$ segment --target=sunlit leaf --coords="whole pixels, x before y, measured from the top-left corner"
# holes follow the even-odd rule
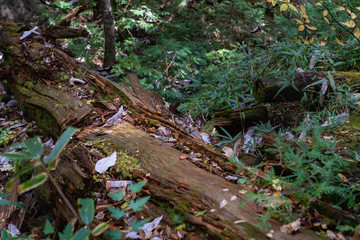
[[[328,14],[328,10],[324,10],[323,13],[323,17],[327,16]]]
[[[92,235],[96,237],[97,236],[98,236],[104,232],[109,228],[109,225],[105,223],[101,223],[97,225],[92,231]]]
[[[324,19],[329,25],[330,23],[330,22],[325,16]]]
[[[290,9],[296,12],[298,12],[297,8],[292,4],[289,3],[288,6]]]
[[[318,29],[314,26],[306,25],[307,28],[311,30],[316,30]]]
[[[280,11],[286,11],[288,8],[288,4],[282,4],[280,7]]]
[[[94,217],[94,203],[93,199],[92,199],[86,198],[88,199],[78,199],[78,204],[81,205],[81,209],[80,207],[79,212],[80,217],[83,222],[83,223],[87,225],[91,223]]]
[[[356,7],[356,9],[360,11],[360,7]]]
[[[321,6],[323,3],[324,2],[320,1],[316,3],[317,6]]]
[[[69,141],[72,136],[78,129],[77,129],[73,127],[69,127],[59,138],[53,149],[50,154],[51,155],[46,156],[43,161],[48,164],[49,163],[55,159],[60,153]]]
[[[48,177],[47,173],[43,172],[35,176],[29,180],[22,184],[17,188],[17,192],[20,194],[21,194],[37,187],[41,185],[46,182],[46,181]]]
[[[304,24],[304,22],[298,19],[293,19],[299,24]]]
[[[354,33],[353,33],[356,38],[359,39],[360,35],[360,28],[357,27],[354,31]]]
[[[325,41],[321,41],[317,44],[320,46],[325,46],[326,44],[326,42]]]
[[[354,21],[352,20],[347,20],[344,22],[339,22],[342,24],[348,27],[349,28],[354,28],[356,25]]]
[[[344,45],[344,44],[341,40],[340,41],[337,37],[336,40],[339,44]]]
[[[348,179],[343,175],[344,174],[338,173],[338,175],[343,182],[348,183]]]
[[[303,41],[306,45],[310,45],[310,42],[306,40],[303,40]]]
[[[341,6],[337,7],[337,11],[338,10],[342,11],[345,10],[345,7]]]
[[[305,25],[301,25],[298,27],[298,31],[300,31],[300,32],[304,30],[305,29]]]

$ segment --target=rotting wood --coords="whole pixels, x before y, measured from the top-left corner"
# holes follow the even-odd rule
[[[261,102],[281,102],[300,101],[304,95],[304,90],[309,89],[319,92],[321,88],[321,84],[314,85],[310,87],[310,84],[314,83],[322,79],[328,79],[330,73],[335,83],[343,84],[345,83],[351,86],[360,82],[360,73],[356,72],[304,72],[302,73],[298,73],[293,76],[288,76],[281,78],[267,78],[257,79],[253,81],[253,94],[256,99]],[[330,83],[328,88],[331,89]]]
[[[136,156],[141,161],[141,168],[134,171],[134,177],[144,179],[149,172],[147,188],[152,194],[151,203],[152,209],[146,212],[154,214],[163,211],[160,203],[165,202],[172,209],[177,209],[185,217],[185,221],[194,227],[193,231],[194,235],[206,239],[267,239],[266,230],[258,228],[254,219],[259,210],[254,203],[250,202],[245,207],[239,208],[239,203],[247,197],[238,193],[244,186],[228,182],[223,178],[199,168],[187,160],[180,160],[181,152],[171,147],[161,145],[159,141],[152,138],[146,133],[126,122],[108,127],[91,126],[93,121],[99,116],[94,102],[111,101],[118,107],[122,104],[126,105],[133,113],[133,118],[143,115],[160,123],[188,142],[191,149],[199,148],[205,156],[211,156],[220,163],[225,158],[195,138],[189,136],[177,126],[162,117],[161,113],[150,111],[145,103],[128,88],[120,86],[88,70],[60,50],[53,48],[44,48],[42,39],[38,36],[30,38],[20,42],[19,37],[20,33],[13,31],[2,26],[0,30],[0,35],[7,37],[0,39],[0,48],[5,57],[5,63],[0,69],[9,67],[11,71],[6,77],[12,89],[17,96],[21,107],[28,111],[34,111],[28,115],[46,129],[46,125],[40,121],[46,113],[53,116],[57,108],[44,107],[43,103],[38,103],[28,95],[20,93],[37,89],[59,89],[63,91],[47,97],[59,103],[69,113],[60,115],[72,116],[71,121],[65,121],[60,117],[54,117],[52,124],[64,128],[70,125],[75,125],[83,129],[77,138],[84,141],[100,140],[114,145],[115,150],[126,149],[130,155]],[[66,161],[66,150],[62,156],[54,175],[66,192],[73,203],[84,194],[85,185],[87,191],[95,184],[92,178],[91,163],[88,158],[80,157],[76,162],[72,157]],[[54,200],[57,207],[53,209],[58,217],[62,216],[68,219],[70,215],[63,206],[55,192],[51,190],[50,195]],[[281,224],[274,220],[270,220],[275,239],[289,239],[289,235],[280,231]],[[322,238],[307,230],[302,230],[298,233],[290,237],[293,239],[311,239]],[[77,87],[77,92],[69,84],[69,77],[81,77],[86,83]],[[80,98],[77,93],[81,92],[86,95],[91,96],[91,92],[95,92],[92,99]],[[219,209],[219,204],[223,199],[227,199],[229,203],[223,208]],[[195,216],[194,211],[208,210],[203,216]],[[85,109],[84,114],[78,114],[81,106]],[[229,200],[234,195],[238,196],[235,202]],[[34,108],[25,108],[26,104],[31,104]],[[70,98],[75,106],[69,107]],[[44,64],[45,58],[49,58],[49,63]],[[244,220],[238,224],[233,223],[238,220]],[[39,108],[43,110],[43,114],[38,113]],[[149,215],[155,218],[159,215]],[[71,151],[70,144],[67,151]],[[223,189],[230,189],[225,193]],[[210,212],[214,208],[216,212]]]

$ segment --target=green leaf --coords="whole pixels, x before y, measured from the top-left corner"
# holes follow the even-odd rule
[[[111,240],[120,240],[122,235],[122,232],[119,230],[117,229],[113,231],[108,231],[103,234],[107,235]]]
[[[47,173],[43,172],[35,176],[29,180],[22,184],[17,188],[17,192],[20,194],[21,194],[37,187],[41,185],[46,182],[46,181],[48,177]]]
[[[71,223],[68,223],[64,229],[62,233],[60,231],[58,235],[59,236],[59,240],[69,240],[72,236],[72,227]]]
[[[92,231],[92,235],[96,237],[97,236],[98,236],[108,229],[109,227],[109,225],[105,223],[101,223],[97,225]]]
[[[136,201],[135,201],[132,199],[129,205],[133,210],[135,212],[143,210],[143,208],[147,201],[149,200],[150,196],[147,197],[143,198],[142,198]]]
[[[33,158],[37,159],[41,157],[43,152],[43,149],[41,139],[39,137],[35,137],[33,138],[28,140],[24,140],[23,142],[25,146],[30,153],[33,157]]]
[[[9,240],[10,239],[10,235],[9,234],[6,230],[2,230],[1,233],[1,239],[4,240]]]
[[[39,165],[39,162],[37,161],[33,161],[31,162],[30,162],[23,167],[17,172],[13,175],[11,179],[5,184],[6,189],[10,189],[11,190],[15,179],[17,179],[17,177],[22,175],[33,170],[34,169]]]
[[[1,197],[6,197],[12,195],[12,193],[0,193],[0,197],[3,198]]]
[[[51,162],[58,156],[69,141],[70,139],[73,135],[78,129],[77,129],[73,127],[69,127],[59,138],[59,139],[55,145],[49,156],[46,156],[43,161],[47,164]]]
[[[147,182],[148,181],[141,181],[143,182],[139,182],[135,184],[132,184],[127,188],[131,191],[135,193],[137,193],[141,191],[143,187]]]
[[[123,209],[121,210],[117,208],[111,207],[107,207],[108,210],[112,213],[111,216],[113,218],[117,220],[118,220],[122,217],[125,216],[125,211]]]
[[[49,220],[47,218],[46,220],[43,232],[45,235],[49,234],[53,234],[55,229],[51,224]]]
[[[28,160],[32,159],[32,157],[30,153],[25,151],[22,151],[18,152],[14,152],[4,153],[0,154],[0,156],[5,157],[12,160],[16,161],[17,160]]]
[[[90,233],[91,233],[89,229],[86,229],[82,228],[74,234],[69,240],[88,240],[89,238]]]
[[[121,190],[116,191],[118,192],[112,193],[110,193],[107,195],[115,201],[121,201],[125,195]]]
[[[93,199],[86,198],[88,199],[78,199],[78,204],[82,206],[81,207],[79,210],[79,213],[82,220],[85,225],[87,225],[91,223],[94,217],[94,203]]]
[[[138,232],[141,231],[140,227],[142,227],[152,218],[148,218],[140,221],[135,220],[129,225],[132,227],[132,231]]]
[[[29,212],[26,208],[24,204],[20,202],[12,201],[5,199],[0,199],[0,205],[11,205],[19,207]]]

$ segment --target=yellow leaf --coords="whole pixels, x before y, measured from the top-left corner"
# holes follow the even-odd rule
[[[317,44],[320,46],[325,46],[326,44],[326,42],[325,41],[321,41]]]
[[[341,40],[340,41],[337,37],[336,40],[340,45],[344,45],[344,44]]]
[[[314,26],[306,25],[307,28],[311,30],[316,30],[318,29]]]
[[[356,7],[356,9],[360,11],[360,7]]]
[[[320,1],[315,4],[319,6],[323,5],[323,3],[324,2]]]
[[[341,22],[341,23],[349,28],[354,28],[356,25],[354,21],[352,20],[346,20],[345,22]]]
[[[308,19],[308,16],[307,16],[305,7],[302,5],[300,5],[300,12],[303,17],[307,19]]]
[[[329,25],[330,23],[330,22],[325,16],[324,19]]]
[[[336,28],[332,26],[331,25],[331,29],[336,30]]]
[[[358,40],[360,36],[360,28],[356,28],[354,31],[354,35]]]
[[[327,41],[328,37],[325,37],[324,40]]]
[[[351,19],[356,19],[357,17],[357,15],[355,13],[351,12],[350,16],[351,14]]]
[[[346,9],[342,6],[336,8],[341,11],[345,10]]]
[[[306,40],[303,40],[303,41],[306,45],[310,45],[310,42]]]
[[[299,24],[304,24],[303,21],[302,21],[298,19],[293,19]]]
[[[324,17],[328,15],[328,10],[324,10],[326,11],[323,11],[323,17]]]
[[[343,182],[347,183],[348,181],[348,180],[343,174],[339,173],[338,174],[338,175]]]
[[[305,20],[305,23],[310,23],[310,21],[307,17]]]
[[[277,0],[272,0],[272,5],[275,6],[277,2]]]
[[[290,9],[296,12],[298,12],[297,8],[292,4],[289,3],[288,6]]]
[[[272,0],[265,0],[268,2],[272,2]]]
[[[288,9],[288,5],[286,4],[282,4],[280,7],[280,11],[286,11]]]
[[[305,28],[305,26],[304,25],[300,25],[298,28],[298,32],[299,30],[300,32],[304,30]]]

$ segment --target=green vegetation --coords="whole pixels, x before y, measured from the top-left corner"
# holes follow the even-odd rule
[[[127,81],[126,73],[133,72],[138,75],[142,84],[148,89],[156,91],[168,102],[179,101],[181,114],[190,113],[194,119],[199,118],[211,120],[217,111],[243,109],[260,104],[253,96],[252,83],[255,79],[275,77],[281,79],[282,87],[278,94],[288,85],[299,91],[291,77],[296,73],[306,71],[318,72],[343,71],[348,74],[360,72],[360,5],[356,0],[322,1],[307,1],[302,5],[296,5],[294,1],[284,0],[249,1],[241,0],[211,1],[142,1],[117,0],[113,7],[117,43],[116,62],[111,71],[111,80],[123,85],[123,80]],[[259,123],[256,128],[259,138],[266,132],[275,136],[273,146],[266,148],[262,144],[254,146],[256,155],[264,160],[261,164],[248,168],[234,155],[231,161],[239,165],[239,171],[243,170],[243,175],[238,179],[239,184],[256,184],[262,188],[256,192],[249,192],[249,201],[254,201],[260,206],[265,208],[266,212],[257,218],[261,227],[270,228],[269,217],[275,217],[286,224],[304,216],[315,203],[321,200],[337,208],[357,215],[360,210],[360,176],[349,171],[360,167],[359,138],[346,133],[358,130],[358,100],[354,99],[352,93],[358,92],[359,81],[337,84],[330,73],[328,79],[322,79],[311,85],[326,85],[329,90],[327,95],[307,88],[298,106],[299,111],[292,122],[280,122],[273,119],[268,123]],[[90,37],[64,41],[72,52],[90,68],[101,68],[104,36],[98,12],[92,10],[96,1],[78,1],[87,5],[87,10],[81,13],[79,19],[72,22],[72,27],[87,25]],[[53,155],[43,159],[39,138],[23,141],[26,148],[20,153],[10,153],[3,155],[15,161],[15,178],[40,166],[43,171],[18,187],[18,192],[24,192],[40,185],[50,178],[49,167],[64,146],[65,140]],[[74,7],[63,1],[53,1],[58,10],[46,6],[41,9],[44,25],[53,25]],[[123,152],[117,166],[125,177],[137,164],[137,160]],[[224,139],[217,144],[231,146],[242,137],[244,129],[234,136],[222,129],[223,134],[217,136]],[[324,122],[343,113],[351,115],[349,124],[334,121],[328,126],[321,126]],[[1,129],[0,146],[8,144],[12,137],[10,129]],[[93,214],[93,200],[78,200],[82,208]],[[128,204],[135,211],[140,210],[149,198],[144,198]],[[115,219],[123,217],[124,210],[109,209]],[[82,227],[75,235],[89,236],[91,231]],[[94,216],[84,217],[80,210],[81,221],[87,226]],[[286,131],[293,131],[296,141],[285,138]],[[354,231],[357,226],[339,226],[339,230]],[[101,224],[91,232],[102,233],[106,226]],[[183,216],[173,213],[178,223],[183,223]],[[175,210],[182,212],[188,205],[178,205]],[[264,104],[271,113],[277,105]],[[341,223],[335,220],[329,224],[334,228]],[[158,122],[150,119],[149,124],[154,127]],[[193,213],[198,216],[205,214],[205,210]],[[83,72],[74,72],[74,77],[80,77]],[[45,228],[47,233],[52,233],[50,225]],[[137,227],[146,222],[136,222],[133,227]],[[287,115],[285,106],[280,116]],[[34,157],[38,160],[34,162],[27,161]],[[123,198],[118,195],[115,200],[119,201]],[[57,78],[67,78],[67,76],[53,76]],[[66,228],[62,234],[68,236]]]
[[[56,159],[69,141],[71,136],[78,130],[70,126],[60,137],[53,149],[48,156],[44,156],[42,143],[39,137],[23,141],[24,150],[16,152],[1,153],[0,156],[13,160],[14,164],[14,174],[11,180],[6,184],[6,188],[10,189],[14,189],[14,182],[19,181],[21,176],[37,168],[41,169],[41,172],[27,180],[16,188],[16,193],[20,194],[29,191],[42,185],[49,179],[73,214],[83,226],[73,234],[71,223],[68,223],[63,232],[58,233],[58,237],[63,240],[68,239],[73,239],[82,240],[89,239],[89,236],[97,237],[102,234],[107,235],[111,240],[121,239],[122,234],[121,230],[107,231],[110,226],[105,223],[101,223],[94,227],[90,227],[95,215],[94,200],[89,198],[85,199],[78,199],[79,208],[77,212],[73,207],[52,175],[51,171],[56,167],[54,163]],[[128,205],[134,212],[141,211],[151,196],[148,196],[134,201],[132,198]],[[106,207],[112,213],[111,217],[118,220],[126,215],[124,209],[120,210],[114,207]],[[44,228],[43,233],[49,237],[55,236],[55,229],[47,218]],[[130,225],[133,232],[139,232],[141,227],[150,220],[150,218],[139,221],[135,220]],[[147,181],[143,181],[129,186],[129,190],[134,193],[140,192]],[[125,194],[119,190],[117,192],[108,194],[111,199],[118,202],[123,200]],[[12,205],[26,209],[24,204],[4,199],[0,199],[0,205]],[[13,239],[7,231],[3,229],[1,236],[3,240],[8,240]],[[0,197],[5,197],[11,195],[7,193],[0,193]],[[19,238],[32,239],[33,236],[22,236]]]

